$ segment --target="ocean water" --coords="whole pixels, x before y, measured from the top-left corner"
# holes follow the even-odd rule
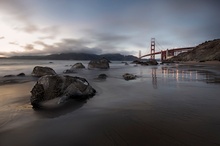
[[[220,145],[220,115],[220,89],[220,66],[200,65],[172,64],[152,66],[137,66],[133,64],[126,65],[119,61],[113,61],[110,65],[110,69],[103,70],[97,69],[91,70],[85,69],[79,70],[75,73],[68,75],[85,77],[98,93],[92,98],[84,102],[80,102],[72,100],[62,105],[57,105],[57,101],[53,101],[42,104],[47,108],[37,111],[33,110],[30,104],[30,92],[36,81],[32,80],[29,82],[5,84],[0,85],[0,145],[9,146],[13,145],[20,146],[32,146],[39,145],[43,146],[52,145],[170,145],[174,146],[179,145]],[[17,74],[21,72],[30,75],[34,67],[38,65],[51,67],[59,74],[70,67],[77,62],[81,62],[87,67],[89,61],[34,60],[1,60],[0,71],[0,77],[3,81],[3,76],[7,74]],[[137,76],[137,80],[125,81],[122,76],[126,73],[130,73]],[[97,76],[103,72],[109,77],[105,80],[98,80]]]
[[[81,62],[85,64],[86,66],[88,63],[88,61],[68,61],[50,60],[22,60],[4,59],[0,59],[0,76],[2,76],[10,74],[14,74],[14,75],[18,74],[22,72],[28,75],[29,73],[30,75],[32,71],[35,66],[45,66],[53,68],[57,73],[61,73],[62,71],[71,67],[70,65],[72,65],[78,62]]]
[[[0,77],[7,75],[16,75],[23,72],[27,75],[31,75],[32,70],[36,66],[41,66],[50,67],[54,69],[57,74],[62,74],[65,70],[70,69],[73,64],[80,62],[87,68],[82,71],[80,71],[75,75],[81,75],[90,78],[94,77],[101,73],[105,73],[110,76],[114,78],[122,78],[123,73],[132,73],[138,76],[141,81],[151,78],[155,88],[158,79],[166,80],[167,79],[172,80],[178,82],[182,81],[195,82],[202,81],[208,83],[219,83],[220,74],[219,67],[215,69],[215,68],[207,66],[197,65],[189,65],[173,64],[169,65],[147,66],[135,66],[134,64],[126,65],[120,61],[111,61],[110,66],[111,70],[89,70],[87,69],[89,61],[64,60],[24,60],[18,59],[20,60],[6,59],[0,59]],[[127,62],[130,63],[132,62]]]

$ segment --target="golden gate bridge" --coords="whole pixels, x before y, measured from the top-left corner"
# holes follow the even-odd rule
[[[187,47],[181,48],[177,48],[162,50],[156,52],[155,50],[156,50],[155,38],[151,38],[151,43],[150,52],[149,54],[141,55],[141,51],[139,51],[139,59],[143,59],[142,58],[150,56],[150,59],[155,59],[155,55],[161,54],[161,61],[163,61],[174,56],[178,54],[178,53],[185,52],[192,50],[195,47]]]

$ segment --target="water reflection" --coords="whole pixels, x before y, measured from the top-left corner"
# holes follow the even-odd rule
[[[154,89],[157,89],[157,76],[156,71],[157,73],[157,68],[152,68],[152,84]]]
[[[193,82],[199,81],[203,81],[207,83],[220,83],[220,75],[216,74],[213,72],[206,70],[198,69],[191,67],[192,68],[186,67],[181,67],[175,66],[177,67],[162,67],[162,77],[166,80],[168,78],[172,78],[176,80],[176,82],[185,81],[195,81]]]
[[[162,74],[164,79],[171,78],[175,79],[177,81],[175,82],[186,81],[193,81],[198,79],[198,76],[197,71],[193,71],[181,70],[177,68],[162,67]]]

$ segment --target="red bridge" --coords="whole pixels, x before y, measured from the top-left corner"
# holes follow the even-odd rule
[[[171,49],[163,50],[156,52],[155,51],[155,40],[153,37],[151,40],[151,53],[145,55],[141,55],[140,51],[139,53],[139,57],[140,59],[146,57],[150,56],[152,58],[150,59],[155,59],[155,55],[160,54],[161,54],[161,61],[165,60],[174,56],[179,53],[184,52],[186,52],[191,50],[195,47],[192,47],[179,48]]]

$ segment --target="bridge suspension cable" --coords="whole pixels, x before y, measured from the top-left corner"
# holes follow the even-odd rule
[[[157,40],[156,43],[157,47],[160,51],[165,50],[160,44]]]

